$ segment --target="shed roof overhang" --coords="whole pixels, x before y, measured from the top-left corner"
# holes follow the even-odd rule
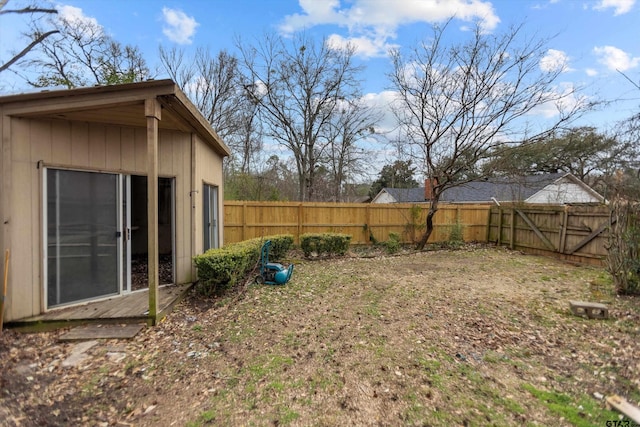
[[[221,156],[231,155],[229,149],[198,110],[171,79],[134,83],[63,90],[45,91],[5,96],[0,96],[0,104],[4,115],[20,117],[78,121],[137,127],[146,127],[145,101],[155,99],[159,102],[162,109],[161,119],[158,124],[159,129],[174,130],[197,133],[205,141]]]

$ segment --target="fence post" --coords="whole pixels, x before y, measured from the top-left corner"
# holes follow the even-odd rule
[[[513,250],[515,245],[515,209],[511,208],[510,221],[510,249]]]
[[[560,229],[560,234],[558,252],[563,254],[565,253],[566,239],[568,223],[568,212],[569,206],[564,206],[561,226]]]
[[[502,224],[503,220],[502,219],[503,215],[503,211],[501,207],[499,207],[498,210],[498,229],[497,242],[497,246],[500,246],[502,241],[501,237],[502,235]]]

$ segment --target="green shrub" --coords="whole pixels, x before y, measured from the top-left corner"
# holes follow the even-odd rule
[[[285,234],[281,235],[277,235],[266,237],[263,239],[259,239],[261,244],[267,240],[271,240],[272,244],[270,248],[269,255],[270,261],[274,262],[282,259],[286,257],[287,253],[293,248],[294,242],[294,236],[290,234]]]
[[[395,232],[390,232],[389,235],[389,239],[385,242],[384,243],[387,253],[392,254],[396,253],[400,250],[401,246],[400,238],[400,234]]]
[[[463,224],[458,221],[451,225],[449,236],[447,242],[448,246],[457,248],[464,244],[464,228]]]
[[[227,245],[222,248],[211,249],[203,254],[195,256],[193,260],[198,270],[198,278],[202,285],[203,293],[210,293],[214,291],[219,291],[234,285],[256,267],[260,261],[262,244],[267,240],[271,240],[272,244],[269,254],[269,261],[272,262],[284,256],[293,247],[293,235],[276,235],[253,239]]]
[[[318,257],[322,256],[343,255],[347,252],[352,235],[337,233],[307,233],[300,236],[300,245],[305,257],[309,257],[315,253]]]

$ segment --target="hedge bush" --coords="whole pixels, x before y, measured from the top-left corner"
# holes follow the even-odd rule
[[[262,244],[269,239],[272,243],[269,254],[269,261],[272,262],[283,257],[293,247],[293,235],[275,235],[262,238],[257,238],[227,245],[222,248],[211,249],[203,254],[195,256],[193,260],[197,268],[198,278],[202,285],[202,290],[206,293],[233,286],[257,266],[260,261]]]
[[[344,255],[348,250],[352,236],[347,234],[335,233],[307,233],[300,236],[300,245],[305,257],[309,257],[314,253],[318,256]]]
[[[385,247],[388,254],[394,254],[398,252],[401,248],[401,240],[400,242],[401,237],[399,233],[394,232],[390,232],[389,235],[389,239],[385,242],[384,243],[384,247]]]

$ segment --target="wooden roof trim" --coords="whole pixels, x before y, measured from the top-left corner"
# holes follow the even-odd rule
[[[168,108],[189,125],[194,131],[202,136],[215,150],[220,155],[229,156],[231,151],[194,105],[172,80],[164,79],[143,82],[84,88],[38,92],[5,96],[0,96],[0,105],[3,111],[3,115],[23,117],[35,117],[49,115],[59,115],[88,109],[103,108],[115,108],[139,104],[143,112],[145,100],[152,98],[157,98],[165,108]]]
[[[161,97],[161,102],[164,107],[170,109],[180,116],[187,120],[192,127],[200,134],[208,136],[213,146],[220,155],[227,156],[231,156],[231,151],[222,140],[212,127],[206,120],[195,106],[181,90],[176,85],[176,91],[172,97],[164,96]],[[174,98],[178,102],[173,102]]]
[[[70,89],[48,90],[10,95],[0,96],[0,104],[7,104],[34,101],[42,102],[54,98],[70,98],[86,96],[94,97],[99,94],[108,96],[112,94],[120,94],[123,92],[127,92],[131,93],[143,91],[151,92],[157,95],[174,93],[176,88],[175,83],[169,79],[164,79],[160,80],[152,80],[143,82],[119,84],[115,85],[97,86]],[[162,86],[165,90],[159,90]]]

